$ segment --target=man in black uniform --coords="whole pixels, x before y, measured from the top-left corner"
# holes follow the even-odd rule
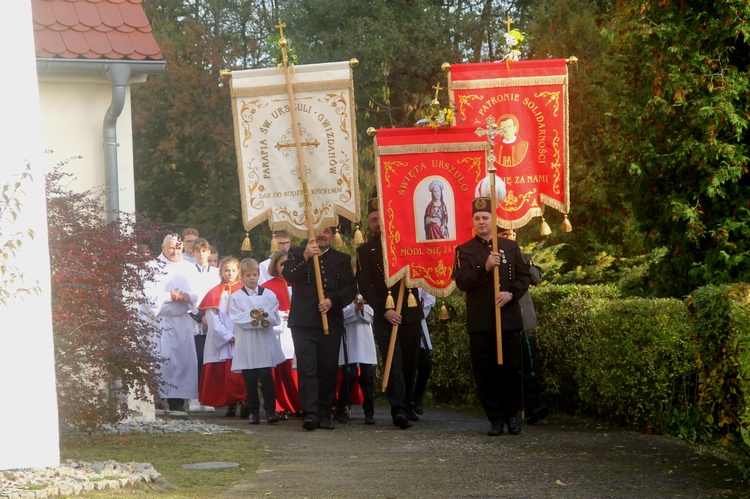
[[[456,248],[455,262],[452,277],[459,289],[466,292],[467,330],[470,337],[470,351],[474,375],[479,397],[491,425],[488,435],[495,436],[502,434],[504,425],[508,425],[508,432],[514,436],[522,431],[516,417],[521,391],[521,378],[520,365],[521,345],[520,341],[523,328],[522,312],[518,304],[520,297],[528,291],[530,275],[519,247],[515,241],[498,238],[498,252],[492,252],[492,218],[489,198],[475,198],[472,206],[475,237]],[[501,307],[503,365],[497,365],[495,310],[497,306]],[[495,300],[493,272],[493,267],[499,267],[500,287],[499,297]]]
[[[387,307],[387,301],[389,290],[385,283],[384,265],[377,197],[374,191],[368,201],[368,225],[374,236],[371,240],[357,248],[357,280],[360,292],[365,300],[372,308],[374,312],[373,328],[376,342],[384,363],[387,357],[393,325],[398,325],[397,340],[395,344],[386,393],[390,405],[393,424],[404,430],[411,426],[411,422],[419,419],[412,407],[416,368],[421,336],[421,321],[423,317],[423,308],[417,289],[406,289],[401,314],[396,313],[395,309]],[[398,299],[399,283],[389,289],[395,304]],[[408,294],[412,295],[417,304],[408,306]]]
[[[288,325],[291,329],[297,363],[300,402],[304,429],[311,431],[317,428],[333,429],[330,417],[334,401],[338,366],[339,348],[344,327],[343,308],[353,301],[357,289],[351,266],[351,257],[330,247],[334,232],[329,226],[316,239],[310,239],[305,247],[292,248],[283,269],[283,277],[293,286]],[[325,297],[322,302],[318,300],[317,283],[314,268],[313,254],[319,256],[322,285]],[[326,312],[330,332],[324,335],[321,312]]]

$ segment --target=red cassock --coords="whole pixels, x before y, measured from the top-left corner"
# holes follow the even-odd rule
[[[199,399],[200,403],[207,406],[220,407],[245,401],[247,394],[242,374],[231,372],[232,358],[204,363],[199,392]],[[206,313],[212,308],[228,321],[228,304],[229,296],[243,287],[241,281],[230,284],[220,284],[211,289],[206,295],[198,307],[200,311]],[[210,349],[212,331],[208,331],[207,345]],[[225,294],[226,300],[222,305],[221,298]]]
[[[293,359],[287,359],[286,361],[277,365],[273,370],[274,385],[276,393],[276,410],[296,414],[301,412],[298,390],[298,383],[297,372],[293,367]],[[279,302],[279,312],[288,312],[290,309],[290,299],[288,287],[288,283],[284,280],[277,277],[274,277],[264,282],[262,286],[274,292]]]

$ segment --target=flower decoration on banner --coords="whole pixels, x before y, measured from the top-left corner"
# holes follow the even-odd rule
[[[289,45],[288,39],[280,34],[271,34],[267,39],[268,45],[266,51],[272,57],[278,71],[279,70],[283,69],[283,54],[281,44],[285,48],[289,66],[293,69],[298,62],[298,57],[294,48]]]
[[[525,46],[528,39],[528,35],[516,29],[507,31],[503,36],[506,51],[502,61],[516,61],[520,60],[521,54],[521,49]]]
[[[449,127],[453,124],[454,114],[455,110],[453,106],[445,107],[441,108],[440,103],[437,97],[439,92],[443,88],[438,84],[433,87],[436,91],[435,98],[430,101],[424,118],[421,119],[416,122],[415,126],[426,126],[428,125],[436,129],[440,127]]]

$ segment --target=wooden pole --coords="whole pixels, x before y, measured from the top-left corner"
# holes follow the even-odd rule
[[[383,374],[382,387],[382,391],[385,391],[387,387],[389,379],[389,375],[392,363],[394,350],[397,337],[398,325],[394,324],[392,327],[390,342]],[[399,295],[397,299],[395,312],[401,316],[401,313],[405,291],[405,280],[401,279],[399,287]]]
[[[496,210],[497,204],[495,168],[494,140],[498,133],[498,127],[495,123],[494,117],[491,116],[487,118],[487,129],[478,128],[475,132],[478,136],[487,136],[488,151],[487,154],[487,165],[486,170],[489,177],[490,191],[492,252],[498,252],[497,231],[497,215]],[[495,306],[495,318],[497,353],[497,362],[499,366],[503,364],[501,311],[499,306]],[[495,265],[493,272],[494,299],[496,304],[499,297],[500,290],[499,267]]]
[[[287,42],[283,34],[283,28],[287,26],[280,21],[275,27],[280,28],[280,39],[278,43],[282,51],[282,62],[285,70],[286,86],[288,96],[290,104],[290,112],[295,143],[300,177],[304,199],[305,209],[305,215],[307,223],[309,239],[315,239],[316,235],[312,223],[312,211],[306,175],[306,170],[299,131],[299,124],[297,118],[294,92],[288,60],[287,49]],[[325,299],[322,283],[319,258],[317,254],[313,256],[314,269],[319,303]],[[329,334],[329,328],[326,312],[321,312],[321,317],[324,334]]]

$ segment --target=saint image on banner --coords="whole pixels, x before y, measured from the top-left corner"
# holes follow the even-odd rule
[[[445,195],[448,194],[451,199],[453,197],[451,192],[446,193],[445,183],[439,178],[429,177],[421,183],[427,183],[427,190],[429,193],[429,200],[423,212],[423,217],[424,237],[417,240],[433,240],[450,239],[452,232],[450,228],[454,219],[453,215],[454,209],[452,201],[447,200]],[[425,191],[420,185],[415,191],[415,197],[420,193]],[[419,202],[415,202],[415,206],[421,206]]]
[[[504,114],[498,118],[497,122],[502,138],[496,146],[495,154],[497,163],[501,166],[506,167],[514,167],[524,160],[528,151],[529,143],[517,135],[519,130],[519,120],[514,114]]]

